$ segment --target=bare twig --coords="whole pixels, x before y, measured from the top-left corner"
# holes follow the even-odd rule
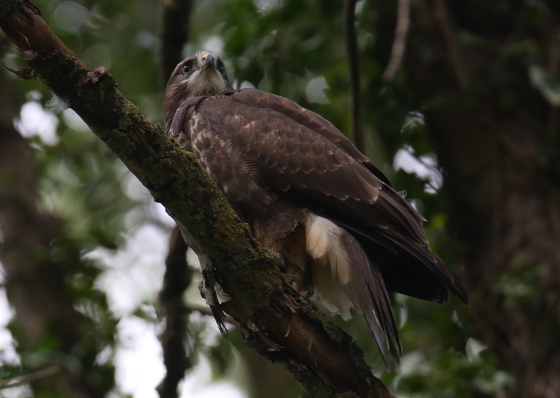
[[[406,46],[406,41],[410,20],[409,13],[410,15],[410,0],[398,0],[397,19],[394,38],[389,61],[385,70],[382,76],[382,80],[387,83],[390,83],[394,78],[402,63]]]
[[[434,11],[435,20],[442,35],[446,46],[446,54],[456,81],[457,85],[462,89],[466,88],[469,83],[468,75],[460,55],[458,42],[444,2],[443,0],[432,0]]]
[[[0,390],[5,389],[13,388],[28,384],[34,381],[47,377],[60,373],[61,369],[59,366],[55,365],[24,375],[0,382]]]
[[[361,125],[361,120],[360,95],[361,89],[358,48],[356,34],[355,24],[356,0],[346,0],[345,6],[346,10],[345,30],[347,50],[350,68],[350,72],[352,93],[352,127],[354,142],[357,148],[364,153],[364,140],[363,131]]]

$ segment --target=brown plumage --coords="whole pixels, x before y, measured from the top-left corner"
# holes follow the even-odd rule
[[[254,89],[234,90],[227,78],[224,66],[218,55],[203,50],[190,56],[178,65],[169,80],[165,95],[165,123],[168,134],[179,142],[191,141],[194,152],[203,167],[216,182],[240,217],[250,225],[255,236],[265,245],[281,254],[289,272],[298,278],[305,288],[314,289],[327,307],[348,319],[352,307],[363,313],[385,360],[385,346],[389,349],[397,362],[402,350],[387,291],[393,291],[430,301],[448,302],[448,290],[467,303],[467,295],[449,272],[441,259],[430,250],[422,226],[423,219],[408,202],[396,192],[382,172],[327,120],[287,99]]]

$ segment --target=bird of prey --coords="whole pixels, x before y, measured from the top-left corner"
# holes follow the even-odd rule
[[[286,272],[293,276],[303,290],[314,290],[328,309],[348,320],[352,307],[363,314],[386,363],[387,347],[397,363],[402,351],[388,293],[392,291],[430,301],[447,302],[449,290],[466,303],[467,295],[437,255],[430,250],[422,226],[423,218],[392,186],[387,177],[330,122],[288,99],[254,89],[233,89],[227,76],[224,63],[215,52],[199,51],[186,58],[175,68],[166,87],[164,104],[165,124],[168,135],[183,145],[190,141],[194,152],[200,163],[216,183],[240,218],[249,224],[255,237],[264,245],[281,255],[286,265]]]

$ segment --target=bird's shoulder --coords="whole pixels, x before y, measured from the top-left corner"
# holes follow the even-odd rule
[[[192,99],[190,103],[196,105],[191,107],[191,117],[210,119],[217,126],[225,124],[234,128],[236,132],[242,127],[246,127],[250,124],[261,129],[255,132],[268,133],[271,128],[280,141],[275,144],[282,146],[284,141],[291,151],[296,143],[308,142],[314,145],[315,152],[320,152],[322,146],[325,154],[337,153],[339,159],[346,158],[347,161],[355,162],[366,167],[374,176],[385,184],[391,186],[390,180],[364,155],[353,144],[340,130],[327,120],[318,114],[301,106],[290,99],[256,89],[238,89],[203,98]],[[273,140],[275,136],[267,136],[267,140]],[[304,155],[308,144],[304,144],[303,150]],[[291,144],[287,142],[292,140]]]
[[[217,140],[221,144],[225,144],[254,167],[267,187],[276,191],[286,192],[291,189],[304,190],[308,189],[343,200],[351,198],[371,204],[377,198],[379,189],[389,181],[337,128],[324,118],[286,98],[254,89],[243,89],[226,92],[211,96],[191,98],[180,105],[172,125],[172,130],[181,129],[194,142],[203,136],[208,145]]]
[[[289,120],[291,126],[300,125],[312,132],[335,144],[358,161],[369,162],[369,159],[356,149],[354,145],[330,122],[316,113],[299,105],[290,99],[256,89],[240,89],[205,98],[201,103],[197,110],[214,112],[221,109],[225,111],[233,111],[241,116],[252,117],[266,115],[269,120],[280,119]]]

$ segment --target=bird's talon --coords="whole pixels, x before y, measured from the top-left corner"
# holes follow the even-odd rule
[[[302,290],[302,282],[300,279],[293,275],[289,274],[282,274],[282,277],[287,285],[288,285],[295,291],[302,296],[306,298],[307,298],[311,297],[314,293],[314,291],[310,289],[311,290]]]

